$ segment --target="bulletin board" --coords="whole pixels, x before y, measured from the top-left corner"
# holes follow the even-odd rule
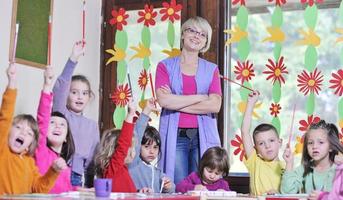
[[[15,39],[16,26],[17,22],[19,25],[19,29],[17,39],[17,43],[15,61],[17,63],[35,67],[43,68],[47,65],[48,61],[48,32],[49,16],[53,17],[52,16],[53,4],[53,0],[13,0],[12,19],[11,27],[10,46],[10,51],[9,55],[11,60],[13,56],[14,43]]]

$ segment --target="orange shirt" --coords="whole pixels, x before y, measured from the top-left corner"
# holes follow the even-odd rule
[[[31,156],[25,155],[20,155],[11,152],[8,143],[8,138],[10,129],[11,129],[13,117],[16,98],[16,90],[7,88],[3,95],[3,99],[0,111],[0,195],[7,194],[39,193],[48,193],[53,186],[55,181],[57,178],[59,173],[50,168],[47,173],[43,176],[39,175],[38,169],[35,165],[35,161]]]

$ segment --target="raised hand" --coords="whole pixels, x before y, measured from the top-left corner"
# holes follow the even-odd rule
[[[10,63],[6,71],[6,72],[8,79],[8,88],[15,89],[16,87],[16,73],[17,75],[16,65],[14,63]]]
[[[53,82],[54,74],[53,70],[51,66],[47,66],[44,72],[44,80],[43,91],[45,92],[49,92],[51,91],[51,87]]]
[[[137,108],[137,104],[132,97],[129,101],[128,106],[128,113],[125,121],[131,123],[133,122],[133,118],[135,115],[136,110]]]
[[[78,60],[80,57],[80,56],[84,55],[85,51],[85,41],[78,41],[74,44],[70,58],[70,60],[74,62],[78,62]]]
[[[60,157],[58,158],[57,159],[53,161],[52,165],[53,169],[57,172],[59,172],[67,168],[67,165],[64,159]]]
[[[144,108],[142,112],[146,115],[149,116],[149,115],[152,111],[157,113],[160,112],[160,109],[156,107],[155,106],[157,102],[156,103],[156,99],[152,98],[151,98],[149,99],[148,99]]]
[[[251,92],[248,96],[248,104],[252,105],[250,104],[253,104],[254,105],[257,101],[260,95],[260,92],[256,90],[256,91]]]
[[[291,171],[293,168],[294,156],[292,152],[290,147],[288,146],[287,146],[283,154],[283,159],[285,160],[286,164],[286,169],[287,171]]]

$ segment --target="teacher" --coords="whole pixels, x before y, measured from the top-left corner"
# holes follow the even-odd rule
[[[208,22],[204,18],[198,17],[194,17],[187,20],[181,27],[181,56],[165,59],[158,63],[156,74],[156,87],[157,101],[162,106],[162,111],[160,119],[161,153],[160,167],[169,177],[173,178],[175,185],[193,171],[197,171],[199,159],[204,152],[209,148],[213,146],[220,146],[220,141],[217,126],[217,121],[214,114],[219,112],[221,105],[222,95],[218,68],[216,64],[207,61],[199,57],[199,53],[204,53],[209,49],[212,35],[212,29]]]

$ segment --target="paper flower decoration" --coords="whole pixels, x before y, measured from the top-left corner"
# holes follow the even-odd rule
[[[286,0],[275,0],[275,1],[276,5],[281,6],[282,4],[286,4]],[[269,2],[273,2],[274,0],[268,0]]]
[[[150,5],[150,7],[147,3],[144,7],[144,11],[140,11],[139,10],[138,15],[141,16],[137,21],[137,23],[140,23],[144,21],[144,25],[148,27],[151,26],[155,25],[155,23],[156,23],[154,19],[157,15],[157,12],[155,11],[153,11],[153,5]]]
[[[295,146],[295,154],[301,154],[303,149],[304,138],[303,136],[301,137],[297,136],[296,139],[297,142]]]
[[[307,122],[306,120],[303,120],[305,119],[299,121],[300,126],[299,129],[299,130],[304,132],[307,131],[309,126],[314,123],[318,123],[320,120],[320,118],[319,117],[315,117],[312,115],[308,116]]]
[[[285,35],[283,31],[282,31],[280,27],[267,27],[267,30],[270,35],[270,36],[265,38],[262,42],[270,41],[271,42],[283,42],[285,39]]]
[[[274,81],[279,81],[281,85],[281,83],[285,83],[285,78],[284,80],[283,74],[288,74],[288,71],[287,71],[285,66],[283,62],[284,58],[285,57],[281,56],[278,61],[279,62],[273,63],[275,62],[271,59],[268,59],[269,64],[266,64],[266,67],[270,70],[267,70],[263,71],[263,75],[264,74],[270,75],[265,79],[267,80],[272,79],[273,84],[276,82]]]
[[[306,94],[307,96],[308,92],[314,93],[315,92],[318,96],[318,92],[321,90],[320,86],[322,85],[323,79],[323,75],[321,75],[321,72],[316,69],[318,68],[315,68],[315,70],[309,74],[304,70],[303,71],[298,77],[297,82],[298,80],[298,85],[296,86],[300,87],[299,91],[304,93],[305,96]]]
[[[224,33],[230,34],[231,36],[226,42],[225,44],[228,45],[232,43],[234,43],[238,42],[242,39],[247,37],[248,35],[247,31],[241,30],[239,26],[235,26],[233,29],[230,29],[224,30]]]
[[[145,69],[143,69],[140,73],[139,80],[138,78],[138,83],[140,87],[141,90],[145,90],[146,87],[148,82],[148,77],[147,73]]]
[[[244,5],[243,6],[245,5],[245,0],[233,0],[232,2],[232,6],[233,5],[240,3],[240,5]]]
[[[343,34],[343,28],[336,28],[336,30],[335,31],[339,34]],[[336,43],[343,42],[343,37],[342,36],[336,39]]]
[[[117,45],[114,45],[114,49],[107,49],[106,52],[112,55],[114,55],[106,62],[106,66],[107,65],[112,62],[115,61],[121,61],[125,59],[126,55],[125,51],[122,49],[115,46]]]
[[[162,5],[164,8],[161,9],[159,13],[163,15],[161,18],[162,21],[164,21],[168,19],[173,23],[174,23],[174,20],[180,20],[180,15],[176,12],[178,12],[182,9],[182,5],[180,4],[176,4],[176,0],[171,0],[170,4],[166,2],[163,2]]]
[[[131,97],[131,90],[128,85],[129,84],[124,84],[126,85],[119,85],[114,92],[111,97],[112,100],[116,106],[118,106],[122,107],[126,106],[128,102],[130,97]]]
[[[242,63],[239,61],[237,61],[237,65],[233,66],[235,67],[235,71],[233,72],[237,75],[236,78],[237,80],[241,80],[242,84],[244,81],[248,81],[251,80],[252,77],[255,76],[253,67],[253,63],[249,63],[249,60],[246,60],[248,61]]]
[[[274,103],[276,104],[272,103],[270,108],[268,109],[271,111],[270,114],[275,117],[277,117],[277,116],[280,112],[281,108],[280,104],[276,103]]]
[[[236,147],[236,148],[233,153],[235,154],[233,155],[238,155],[239,153],[239,157],[240,161],[242,161],[245,154],[245,151],[243,147],[243,142],[240,136],[236,134],[235,137],[235,139],[230,142],[232,146]]]
[[[316,47],[317,45],[318,47],[321,41],[320,37],[311,29],[310,28],[308,32],[307,32],[302,29],[300,29],[299,32],[304,38],[302,40],[298,40],[297,43],[299,45],[311,45]]]
[[[342,96],[343,92],[343,70],[341,69],[340,69],[336,72],[338,73],[332,73],[332,78],[329,82],[333,85],[330,86],[331,89],[335,89],[335,92],[334,93],[339,96]]]
[[[300,0],[301,3],[304,4],[308,2],[309,6],[313,6],[313,5],[315,2],[315,0]],[[323,0],[316,0],[316,3],[323,3]]]
[[[167,54],[169,58],[176,57],[180,55],[181,55],[181,53],[180,49],[176,48],[172,48],[171,50],[166,50],[166,49],[161,51],[166,54]]]
[[[138,43],[140,44],[136,47],[134,46],[130,47],[131,49],[136,51],[137,52],[136,54],[132,56],[130,60],[132,60],[136,58],[140,58],[142,59],[146,57],[148,57],[152,54],[151,53],[150,49],[145,47],[143,43]]]
[[[126,15],[126,10],[124,8],[120,8],[119,11],[113,10],[112,9],[111,15],[113,16],[112,20],[111,18],[109,23],[112,25],[115,25],[116,23],[116,28],[121,31],[122,29],[123,31],[123,26],[128,24],[127,23],[126,19],[130,16],[127,13]]]
[[[257,114],[256,109],[258,109],[262,106],[262,102],[259,102],[255,104],[253,110],[252,116],[258,119],[261,117]],[[246,109],[247,103],[243,101],[242,101],[238,103],[238,111],[243,114],[244,114],[244,113]]]

